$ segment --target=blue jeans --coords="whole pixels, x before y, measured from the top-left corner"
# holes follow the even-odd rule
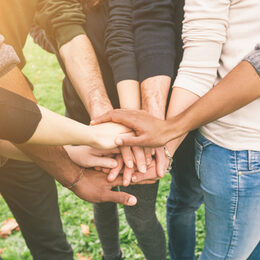
[[[195,157],[194,144],[195,132],[191,132],[177,150],[174,157],[173,168],[171,172],[172,178],[170,189],[170,193],[167,202],[167,222],[168,242],[170,258],[172,260],[191,260],[195,259],[195,219],[196,217],[195,212],[200,206],[202,202],[203,196],[199,180],[196,173],[194,165],[194,155]]]
[[[200,134],[198,134],[195,140],[195,165],[203,194],[205,209],[206,235],[204,248],[200,260],[231,260],[260,259],[259,248],[258,244],[260,240],[260,151],[234,151],[226,149],[215,144]]]

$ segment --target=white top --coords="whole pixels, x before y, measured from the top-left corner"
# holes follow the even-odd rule
[[[260,41],[260,0],[186,0],[184,9],[185,11],[185,17],[183,23],[183,28],[184,54],[174,86],[186,89],[200,96],[204,95],[208,91],[215,85],[242,60],[244,56],[254,49],[255,45]],[[255,150],[260,151],[260,98],[248,105],[230,114],[204,126],[200,130],[203,135],[218,145],[233,150]]]

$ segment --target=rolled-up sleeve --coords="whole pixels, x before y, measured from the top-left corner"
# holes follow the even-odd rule
[[[86,21],[86,17],[84,13],[82,4],[80,0],[40,0],[38,5],[37,12],[35,17],[35,21],[39,24],[39,26],[45,30],[49,38],[55,39],[58,49],[64,44],[68,42],[78,35],[85,34],[84,30],[83,25]]]
[[[133,21],[135,36],[135,49],[136,53],[139,77],[139,80],[142,81],[147,78],[158,75],[167,75],[173,78],[174,66],[174,61],[176,56],[176,52],[175,48],[176,38],[174,24],[174,19],[173,15],[174,11],[174,2],[178,2],[171,0],[133,0]]]
[[[259,75],[260,77],[260,44],[257,44],[257,45],[253,51],[246,56],[243,60],[246,60],[247,61],[254,67],[256,71]]]
[[[225,43],[228,24],[230,3],[230,0],[209,0],[205,1],[197,0],[186,0],[184,10],[185,14],[184,17],[182,38],[184,45],[184,52],[182,61],[179,68],[177,77],[174,83],[174,86],[186,89],[200,96],[204,95],[213,85],[217,76],[217,71],[223,43]]]
[[[16,143],[23,143],[30,139],[34,133],[37,128],[42,116],[37,104],[32,101],[14,93],[3,88],[0,88],[0,139],[7,140]]]
[[[4,74],[8,72],[15,66],[20,62],[19,58],[16,53],[12,46],[8,45],[4,43],[4,36],[0,34],[0,77],[4,75]]]
[[[134,47],[133,17],[132,0],[109,0],[109,17],[106,30],[105,36],[106,54],[113,71],[115,82],[117,83],[122,80],[130,79],[134,80],[138,80],[136,59]]]

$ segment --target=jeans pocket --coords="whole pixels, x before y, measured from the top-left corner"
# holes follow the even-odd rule
[[[260,173],[260,153],[259,151],[247,150],[249,151],[245,151],[248,157],[247,158],[247,166],[246,168],[242,167],[238,167],[240,168],[238,174],[239,175],[244,175],[249,174]],[[241,154],[243,152],[242,150]]]

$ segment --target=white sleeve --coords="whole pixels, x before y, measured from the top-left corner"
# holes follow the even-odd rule
[[[231,0],[186,0],[184,8],[185,16],[184,16],[182,37],[184,45],[184,52],[182,61],[179,68],[177,77],[174,83],[174,87],[180,87],[188,90],[200,96],[204,95],[210,88],[212,88],[217,76],[217,70],[219,66],[219,61],[223,44],[226,40],[226,35],[228,24],[230,4]]]

